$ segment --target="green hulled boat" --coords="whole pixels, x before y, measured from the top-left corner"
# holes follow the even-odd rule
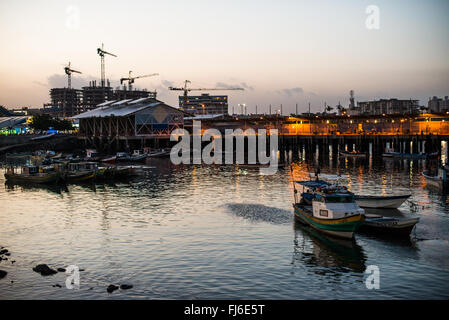
[[[359,207],[355,201],[354,194],[350,192],[343,187],[331,185],[329,183],[321,181],[298,181],[297,183],[312,189],[312,193],[303,193],[299,202],[296,201],[296,191],[295,194],[295,201],[294,205],[295,217],[302,222],[320,231],[333,236],[350,239],[354,237],[354,233],[365,220],[364,210]],[[313,197],[306,200],[306,195]]]

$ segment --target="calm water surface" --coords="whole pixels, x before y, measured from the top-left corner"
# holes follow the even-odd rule
[[[421,219],[410,242],[395,241],[358,234],[354,242],[335,241],[294,222],[292,209],[293,195],[292,177],[288,169],[271,176],[260,176],[257,170],[242,170],[235,166],[173,166],[167,158],[147,162],[154,168],[131,180],[119,182],[71,185],[60,187],[5,186],[4,169],[0,173],[0,245],[12,252],[9,261],[0,261],[0,268],[9,274],[0,281],[0,299],[265,299],[332,299],[449,298],[449,207],[445,198],[424,188],[426,182],[420,174],[425,165],[424,161],[405,161],[351,159],[337,163],[335,159],[320,165],[323,173],[339,172],[350,175],[344,182],[353,192],[367,194],[412,194],[411,200],[418,206],[417,212],[406,203],[395,214],[406,216],[418,215]],[[32,267],[43,262],[54,268],[75,265],[82,269],[79,290],[65,289],[66,273],[44,277],[32,271]],[[370,264],[380,267],[380,290],[368,290],[364,282],[367,276],[364,272]],[[293,165],[295,179],[307,178],[307,162],[298,162]],[[107,294],[106,287],[110,284],[134,284],[134,289]],[[59,283],[63,288],[52,287]]]

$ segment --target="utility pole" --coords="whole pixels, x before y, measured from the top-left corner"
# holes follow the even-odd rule
[[[283,107],[281,103],[281,107],[280,105],[281,109],[280,115],[282,116],[283,110],[282,112]]]
[[[256,107],[256,116],[258,114],[257,109],[257,104]]]
[[[271,116],[271,103],[269,106],[269,113]]]
[[[309,109],[309,115],[310,117],[311,110],[311,106],[309,101],[308,105]]]
[[[298,113],[298,103],[296,103],[296,114],[295,114],[297,117]]]

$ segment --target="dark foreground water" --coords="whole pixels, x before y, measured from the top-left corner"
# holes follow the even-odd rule
[[[0,269],[9,272],[0,282],[0,299],[299,299],[332,299],[449,298],[449,207],[445,198],[424,188],[425,182],[421,174],[426,162],[370,160],[327,161],[320,171],[335,173],[338,167],[341,173],[350,175],[345,182],[355,193],[371,194],[410,193],[419,210],[415,212],[405,203],[396,214],[407,216],[418,215],[421,219],[409,243],[357,234],[354,242],[332,240],[294,222],[292,206],[293,198],[291,173],[288,169],[271,176],[260,176],[257,170],[242,170],[235,166],[172,166],[168,158],[149,162],[155,168],[146,170],[145,174],[129,181],[52,187],[10,186],[4,184],[3,168],[0,177],[0,245],[12,252],[7,261],[0,261]],[[76,265],[80,268],[80,288],[71,290],[65,287],[66,273],[45,277],[31,270],[41,262],[55,268]],[[380,290],[370,290],[365,286],[366,270],[371,264],[380,268]],[[295,179],[307,177],[307,163],[299,162],[293,165]],[[118,290],[110,294],[105,291],[108,284],[133,284],[131,290]]]

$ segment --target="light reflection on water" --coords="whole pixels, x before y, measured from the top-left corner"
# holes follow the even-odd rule
[[[136,178],[119,182],[71,185],[62,187],[4,185],[3,169],[0,181],[0,226],[0,245],[9,249],[16,263],[0,262],[0,269],[8,271],[8,276],[0,281],[0,298],[7,299],[76,299],[126,299],[133,298],[218,299],[237,298],[260,299],[374,299],[397,298],[449,298],[449,252],[449,208],[444,197],[423,188],[425,181],[419,173],[428,165],[424,161],[370,159],[331,159],[321,159],[321,172],[339,172],[349,175],[345,183],[354,193],[373,194],[412,194],[411,200],[419,206],[417,214],[405,203],[400,209],[400,215],[419,214],[421,218],[414,235],[419,241],[394,241],[358,234],[354,242],[332,240],[289,219],[288,214],[292,215],[293,189],[290,170],[283,170],[272,176],[260,176],[257,170],[242,170],[234,166],[172,166],[168,160],[152,160],[149,164],[157,167]],[[64,289],[65,274],[43,277],[32,271],[33,266],[44,262],[55,268],[75,264],[83,269],[80,290]],[[381,290],[367,290],[364,284],[366,266],[379,265],[381,273]],[[294,179],[307,179],[312,167],[304,161],[292,164]],[[106,287],[112,283],[132,283],[134,289],[107,294]],[[51,287],[58,282],[63,288]]]

